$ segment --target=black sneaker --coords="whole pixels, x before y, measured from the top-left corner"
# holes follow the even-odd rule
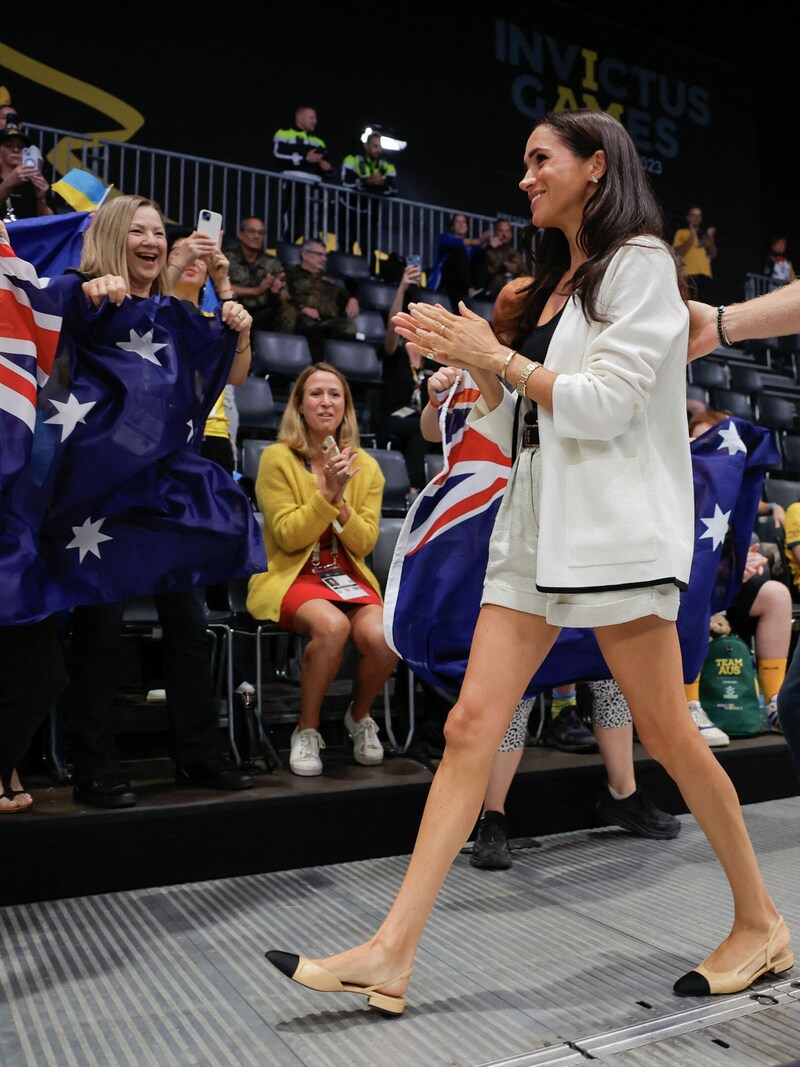
[[[604,824],[619,826],[639,836],[658,839],[673,839],[679,834],[682,824],[676,817],[657,808],[647,795],[639,788],[631,796],[617,801],[606,788],[596,806],[596,813]]]
[[[252,788],[254,784],[253,778],[241,770],[228,757],[219,757],[199,762],[186,762],[176,766],[176,783],[182,785],[223,790],[239,790]]]
[[[75,779],[73,786],[73,798],[78,802],[93,807],[107,809],[116,809],[132,807],[136,805],[138,799],[129,782],[121,774],[111,774],[91,780],[83,779]]]
[[[478,824],[477,833],[470,856],[470,865],[481,869],[496,870],[509,869],[512,865],[512,859],[508,846],[507,820],[504,814],[494,811],[485,811]]]
[[[583,721],[575,704],[569,704],[562,708],[555,716],[550,718],[546,724],[546,738],[547,742],[562,751],[573,753],[585,753],[596,752],[598,748],[594,734]]]

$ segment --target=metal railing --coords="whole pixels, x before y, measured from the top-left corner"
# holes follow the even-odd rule
[[[231,243],[241,218],[252,215],[265,219],[268,247],[275,248],[276,241],[314,235],[345,252],[418,254],[425,269],[433,268],[440,233],[448,231],[454,211],[465,214],[473,236],[490,227],[496,216],[463,211],[458,207],[427,204],[395,197],[362,194],[330,182],[311,183],[297,176],[155,149],[29,123],[25,129],[58,178],[74,167],[90,171],[122,193],[135,193],[157,201],[170,222],[193,227],[199,210],[206,207],[223,213],[226,243]],[[520,231],[529,223],[526,219],[509,216],[517,245]]]
[[[744,299],[747,300],[756,297],[783,287],[787,283],[780,281],[776,281],[762,274],[752,273],[745,274],[744,291]]]

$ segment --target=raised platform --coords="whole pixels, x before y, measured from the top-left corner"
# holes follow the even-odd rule
[[[135,808],[112,812],[82,807],[74,802],[70,785],[55,785],[47,777],[25,776],[36,802],[31,812],[0,817],[4,877],[0,881],[0,904],[40,901],[400,855],[411,851],[436,763],[402,756],[388,757],[380,767],[362,767],[353,762],[351,748],[332,742],[338,724],[331,723],[323,776],[303,779],[290,773],[283,750],[284,768],[256,776],[256,788],[238,793],[213,793],[175,785],[171,761],[159,758],[125,763],[140,800]],[[512,837],[525,840],[599,826],[593,807],[606,778],[600,755],[570,755],[539,745],[528,746],[509,795],[508,812]],[[779,734],[734,741],[715,752],[733,779],[743,804],[797,796],[800,788],[786,745]],[[678,815],[686,811],[677,789],[661,768],[636,744],[634,752],[638,782],[660,806]]]

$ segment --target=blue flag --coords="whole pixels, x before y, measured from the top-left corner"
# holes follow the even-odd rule
[[[17,387],[0,390],[0,589],[0,625],[31,622],[74,605],[113,602],[133,596],[211,584],[267,568],[262,537],[247,497],[225,470],[199,455],[205,421],[230,372],[237,337],[220,322],[191,312],[179,301],[163,296],[89,309],[76,275],[54,279],[46,288],[37,288],[24,273],[27,266],[3,255],[0,300],[0,364]],[[46,327],[46,341],[58,337],[52,369],[34,367],[35,357],[49,350],[36,342]]]
[[[491,533],[511,465],[510,447],[503,450],[466,425],[466,416],[479,394],[468,374],[463,374],[458,390],[441,412],[445,460],[443,469],[415,499],[399,536],[386,588],[384,622],[387,641],[419,678],[447,691],[457,692],[463,678],[479,610]],[[691,443],[695,492],[696,546],[688,588],[682,594],[678,622],[685,681],[691,681],[698,675],[706,654],[710,614],[730,606],[740,586],[766,469],[780,459],[769,431],[737,418],[728,418]],[[564,629],[526,691],[528,697],[565,683],[611,677],[591,629]]]
[[[63,214],[18,220],[6,223],[10,243],[19,259],[31,265],[42,280],[63,275],[69,268],[76,268],[80,265],[83,243],[83,235],[91,220],[91,215],[86,212],[70,212]]]

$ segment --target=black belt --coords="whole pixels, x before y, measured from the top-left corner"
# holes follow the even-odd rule
[[[526,425],[522,434],[521,448],[524,450],[539,447],[540,442],[539,437],[539,427],[538,422],[531,425]]]

